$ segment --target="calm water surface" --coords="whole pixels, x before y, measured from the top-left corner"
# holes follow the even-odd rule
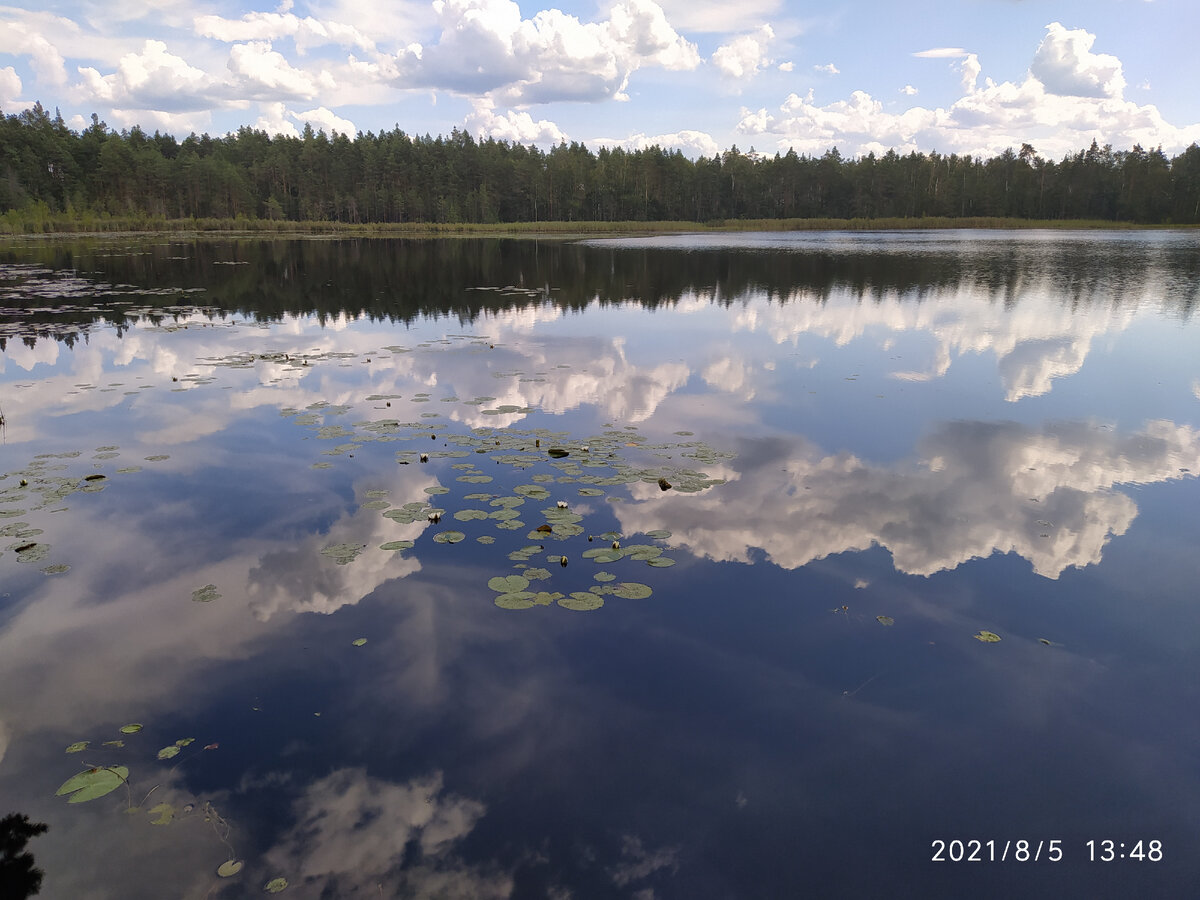
[[[286,883],[285,897],[675,898],[1191,896],[1200,880],[1200,556],[1200,236],[1195,233],[939,233],[691,236],[588,241],[480,240],[8,242],[0,251],[0,808],[50,826],[30,843],[46,898],[240,898]]]

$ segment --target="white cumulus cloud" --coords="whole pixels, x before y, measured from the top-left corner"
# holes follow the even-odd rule
[[[467,130],[482,137],[525,144],[557,144],[567,139],[567,135],[552,121],[541,119],[535,121],[528,112],[511,110],[499,115],[490,101],[483,99],[474,102],[472,111],[465,121]]]
[[[357,47],[367,51],[375,50],[375,42],[354,26],[332,21],[322,21],[310,16],[302,18],[290,13],[274,13],[250,12],[238,19],[230,19],[215,15],[205,15],[194,18],[194,28],[197,34],[227,43],[250,41],[270,41],[284,37],[293,37],[298,52],[304,53],[312,47],[328,44]]]
[[[0,108],[8,108],[16,104],[22,93],[22,82],[12,65],[0,69]]]
[[[1121,98],[1125,85],[1121,62],[1117,57],[1106,54],[1095,54],[1090,51],[1097,36],[1082,29],[1067,29],[1056,21],[1047,26],[1047,33],[1037,50],[1030,68],[1031,73],[1043,84],[1049,94],[1094,98]]]
[[[228,67],[235,79],[238,97],[275,100],[287,98],[304,99],[314,99],[322,90],[332,90],[335,86],[334,78],[325,70],[315,74],[295,67],[267,41],[253,41],[243,44],[236,44],[231,48]]]
[[[720,46],[712,55],[711,61],[723,74],[734,79],[743,79],[751,77],[774,62],[768,55],[769,47],[775,36],[772,27],[764,24],[753,33],[738,36],[728,43]]]
[[[610,9],[607,20],[586,23],[557,9],[540,10],[532,19],[523,19],[518,5],[510,0],[435,0],[433,6],[439,17],[440,35],[435,44],[411,44],[390,63],[393,82],[400,87],[430,87],[464,94],[486,95],[495,102],[513,106],[564,100],[593,101],[624,98],[631,73],[646,65],[670,69],[691,69],[700,63],[695,45],[681,37],[667,21],[660,7],[651,0],[625,0]]]

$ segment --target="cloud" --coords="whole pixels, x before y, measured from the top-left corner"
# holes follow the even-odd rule
[[[44,15],[40,17],[27,16],[25,20],[14,18],[0,21],[0,45],[8,48],[5,53],[27,57],[39,83],[46,86],[58,86],[66,83],[67,75],[63,57],[58,47],[44,36],[44,32],[60,27],[60,23],[72,24],[64,20]]]
[[[146,40],[140,53],[127,53],[120,60],[114,73],[103,76],[94,67],[80,67],[77,71],[83,80],[75,85],[75,90],[86,103],[102,101],[115,107],[130,109],[154,109],[166,111],[202,110],[212,106],[211,92],[216,81],[203,71],[188,64],[184,59],[169,52],[165,43],[157,40]]]
[[[963,48],[955,47],[941,47],[915,52],[911,55],[922,58],[962,58],[968,55],[968,51]]]
[[[321,106],[313,109],[296,113],[291,116],[296,120],[311,125],[317,130],[323,130],[331,134],[335,131],[353,137],[357,134],[356,125],[351,121],[341,117],[325,107]]]
[[[391,81],[398,87],[429,87],[470,95],[485,95],[495,103],[512,106],[568,100],[590,102],[624,98],[631,73],[646,65],[670,69],[691,69],[700,63],[696,47],[676,33],[653,0],[626,0],[611,7],[607,20],[585,23],[556,9],[542,10],[531,19],[522,19],[519,6],[511,0],[434,0],[442,32],[435,44],[411,44],[389,63]]]
[[[486,900],[510,896],[513,888],[511,876],[469,866],[455,856],[455,846],[468,836],[487,809],[481,802],[445,792],[440,771],[399,784],[370,776],[363,768],[339,769],[309,785],[293,805],[296,824],[263,857],[277,871],[295,872],[312,897],[331,891],[341,895],[387,889],[387,895],[476,897]],[[416,854],[415,864],[406,858]]]
[[[22,92],[22,82],[12,65],[0,69],[0,108],[9,108],[17,104]]]
[[[764,68],[770,66],[774,61],[767,56],[769,46],[775,35],[770,25],[763,25],[753,33],[741,35],[729,43],[722,45],[712,54],[711,61],[724,75],[734,79],[748,79]]]
[[[294,40],[297,51],[303,54],[310,48],[327,44],[356,47],[372,53],[376,47],[375,42],[354,26],[332,21],[321,21],[310,16],[301,18],[290,13],[274,13],[250,12],[235,20],[215,15],[197,16],[194,21],[195,32],[201,36],[228,43],[248,41],[270,41],[283,37],[290,37]]]
[[[543,119],[535,121],[528,112],[510,110],[502,115],[496,113],[491,102],[485,98],[472,103],[473,111],[466,117],[466,129],[477,135],[517,143],[555,145],[567,139],[567,135],[553,122]]]
[[[792,72],[794,69],[794,62],[790,61],[786,61],[778,65],[778,70],[784,72]]]
[[[915,55],[960,60],[955,66],[961,75],[963,96],[950,106],[932,109],[916,106],[895,114],[868,93],[856,90],[849,98],[822,105],[816,102],[812,90],[805,96],[790,94],[776,112],[742,109],[737,132],[758,137],[776,136],[779,148],[819,153],[834,145],[855,155],[882,146],[905,152],[935,150],[988,157],[1029,141],[1051,158],[1073,152],[1095,140],[1120,146],[1161,146],[1168,152],[1178,152],[1200,138],[1200,123],[1179,127],[1169,124],[1154,105],[1139,105],[1120,96],[1124,83],[1116,58],[1089,52],[1094,36],[1082,31],[1069,31],[1056,23],[1048,27],[1029,74],[1022,82],[978,83],[982,67],[976,55],[959,48],[934,48]]]
[[[831,75],[840,74],[840,70],[832,63],[821,65],[814,65],[813,69],[818,72]]]
[[[1165,421],[1149,422],[1141,432],[1121,435],[1082,423],[1057,423],[1037,430],[1015,423],[957,421],[943,425],[921,441],[916,458],[890,465],[875,465],[848,453],[825,455],[798,440],[766,439],[739,447],[739,468],[720,473],[728,481],[718,489],[692,495],[661,495],[633,486],[642,503],[618,505],[614,510],[626,532],[667,527],[691,552],[718,560],[749,562],[751,549],[760,548],[773,563],[789,570],[839,552],[863,550],[877,543],[890,551],[897,571],[926,576],[995,553],[1016,553],[1029,561],[1037,574],[1053,579],[1069,568],[1098,564],[1108,537],[1125,533],[1138,512],[1133,499],[1113,489],[1120,484],[1158,483],[1182,478],[1180,467],[1200,468],[1200,431]]]
[[[1044,86],[1048,93],[1061,95],[1094,98],[1120,98],[1126,83],[1122,73],[1122,64],[1115,56],[1090,52],[1097,36],[1082,29],[1066,29],[1057,21],[1046,26],[1047,32],[1035,54],[1030,71]]]
[[[907,96],[914,96],[919,93],[918,89],[910,84],[907,84],[898,91]]]
[[[711,157],[721,153],[721,148],[713,137],[705,132],[690,130],[682,130],[677,132],[652,135],[638,133],[624,139],[604,138],[596,138],[589,141],[589,145],[614,147],[619,146],[629,151],[641,150],[654,146],[672,150],[677,149],[692,158],[699,156]]]
[[[272,45],[265,41],[253,41],[248,43],[234,45],[230,51],[228,69],[234,75],[237,96],[247,99],[277,100],[286,98],[311,100],[321,92],[335,88],[335,81],[326,70],[315,75],[292,66],[283,55],[272,49]]]

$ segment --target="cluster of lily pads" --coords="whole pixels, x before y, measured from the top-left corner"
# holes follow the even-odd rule
[[[192,802],[180,806],[167,802],[161,802],[148,808],[142,809],[160,785],[153,784],[139,803],[135,803],[129,766],[121,764],[88,766],[65,780],[56,791],[56,796],[66,797],[68,803],[75,804],[92,801],[109,795],[123,786],[127,793],[126,814],[145,812],[150,825],[164,826],[190,818],[198,818],[211,827],[219,841],[227,848],[230,855],[215,871],[223,878],[235,876],[244,869],[244,861],[238,858],[229,839],[231,828],[209,801],[198,806]],[[104,741],[99,746],[104,749],[119,751],[126,747],[126,739],[141,732],[144,726],[140,723],[132,723],[119,727],[119,733],[124,737]],[[173,760],[196,741],[194,737],[184,737],[158,750],[155,757],[158,761]],[[65,747],[66,754],[84,753],[92,746],[92,741],[80,740]],[[288,886],[285,878],[275,878],[263,887],[270,893],[276,893]],[[205,746],[201,752],[219,749],[213,742]]]
[[[324,423],[323,416],[342,416],[348,409],[318,402],[304,410],[284,409],[296,422],[314,429],[318,439],[354,437],[354,443],[340,445],[325,454],[350,453],[367,441],[423,443],[431,449],[399,449],[394,456],[398,465],[448,464],[456,481],[464,485],[491,485],[496,477],[476,465],[481,456],[524,475],[530,480],[505,492],[475,491],[461,495],[452,512],[445,505],[452,489],[439,483],[425,488],[426,498],[392,506],[383,490],[367,491],[359,508],[374,510],[398,524],[440,523],[443,518],[487,528],[474,539],[484,545],[497,541],[490,531],[524,533],[524,545],[509,554],[517,573],[490,579],[489,586],[497,592],[496,605],[507,610],[554,604],[573,610],[591,610],[602,606],[606,595],[635,599],[651,596],[652,588],[637,581],[616,581],[616,575],[601,570],[588,589],[565,592],[530,588],[532,583],[549,581],[552,570],[528,564],[535,555],[543,554],[552,568],[565,567],[572,557],[608,566],[622,560],[642,562],[653,568],[666,568],[676,563],[659,544],[639,543],[622,547],[620,533],[588,534],[584,523],[594,497],[621,503],[625,497],[611,489],[637,483],[655,484],[660,491],[697,492],[724,482],[692,467],[694,462],[712,464],[732,458],[734,454],[714,449],[701,441],[649,442],[632,426],[607,429],[581,439],[547,429],[476,428],[466,432],[451,432],[443,423],[405,422],[389,419],[354,423],[353,430]],[[351,564],[367,546],[343,542],[326,546],[320,552],[338,564]],[[467,531],[453,528],[435,531],[432,542],[455,545],[468,539]],[[380,550],[398,552],[413,548],[412,539],[380,543]],[[550,543],[585,540],[591,545],[581,551],[568,546],[550,550]],[[662,529],[645,535],[650,540],[665,541],[671,533]],[[657,459],[652,465],[639,465],[630,459],[635,455]],[[495,398],[476,398],[477,403]]]
[[[23,468],[0,475],[0,527],[0,538],[13,538],[2,550],[13,552],[18,563],[41,563],[50,553],[53,545],[37,539],[45,531],[21,518],[43,511],[57,513],[70,509],[64,502],[73,494],[99,493],[108,485],[109,475],[96,470],[120,455],[118,445],[105,445],[96,448],[90,459],[97,461],[86,474],[69,474],[73,461],[83,457],[81,450],[38,454]],[[71,568],[68,564],[58,563],[42,567],[41,571],[48,575],[63,574]],[[141,465],[116,467],[115,474],[125,475],[141,471]],[[167,459],[167,455],[146,456],[146,462]]]

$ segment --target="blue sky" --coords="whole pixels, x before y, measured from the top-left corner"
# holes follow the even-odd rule
[[[706,156],[730,147],[818,154],[836,145],[845,156],[896,149],[990,155],[1028,142],[1049,159],[1086,147],[1094,139],[1124,150],[1137,143],[1173,154],[1200,140],[1200,5],[1193,0],[988,0],[818,3],[769,0],[580,0],[576,2],[489,0],[297,0],[184,2],[161,0],[41,0],[0,10],[0,108],[11,114],[39,100],[79,129],[94,112],[115,128],[222,134],[247,124],[274,133],[296,134],[305,125],[350,133],[399,127],[412,134],[444,134],[457,127],[476,134],[547,146],[562,139],[635,148],[655,143]]]

